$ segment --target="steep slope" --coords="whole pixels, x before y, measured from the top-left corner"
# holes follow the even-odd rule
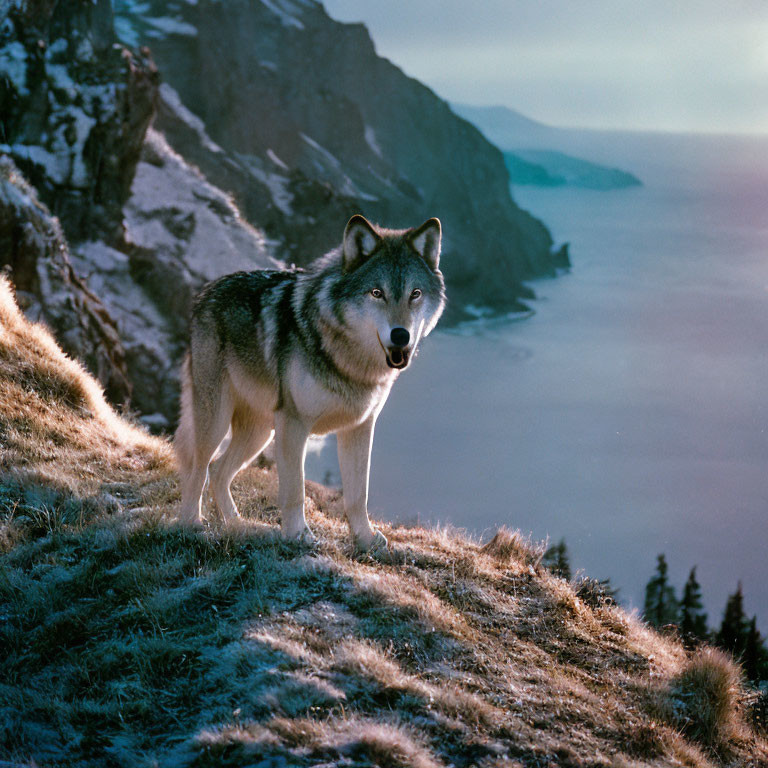
[[[15,292],[6,277],[0,277],[0,475],[3,485],[0,501],[7,516],[2,530],[6,545],[14,529],[13,520],[23,513],[23,498],[34,498],[41,484],[58,493],[67,503],[88,497],[96,498],[106,483],[119,483],[125,480],[150,482],[157,477],[156,472],[171,472],[170,451],[166,443],[147,434],[118,416],[107,403],[100,386],[81,364],[63,353],[43,324],[31,324],[15,304]],[[47,513],[55,515],[55,509],[47,509]]]
[[[552,239],[543,225],[513,204],[501,153],[425,86],[405,76],[394,64],[377,56],[365,27],[331,21],[320,4],[311,0],[264,2],[154,2],[139,4],[125,0],[117,5],[123,38],[149,45],[168,85],[157,124],[177,150],[193,159],[214,182],[234,192],[248,218],[285,243],[287,260],[303,263],[338,243],[339,228],[354,210],[393,226],[406,226],[436,214],[442,219],[446,238],[444,266],[454,312],[465,302],[511,308],[525,278],[553,272],[563,262],[552,254]],[[198,119],[197,131],[172,108],[179,102]],[[271,200],[264,197],[264,188],[272,190]]]
[[[335,495],[316,485],[309,489],[309,518],[321,541],[313,550],[282,542],[276,534],[275,473],[266,467],[247,470],[235,489],[244,520],[236,526],[211,525],[201,533],[186,533],[169,522],[178,498],[168,445],[128,424],[108,408],[94,380],[58,349],[47,331],[26,321],[14,303],[10,285],[0,280],[0,649],[0,759],[19,765],[115,766],[448,766],[760,766],[768,764],[768,745],[746,725],[749,701],[731,661],[707,650],[690,659],[676,641],[654,634],[586,583],[578,591],[540,566],[540,551],[504,530],[484,547],[456,532],[384,527],[393,546],[380,560],[351,558]]]

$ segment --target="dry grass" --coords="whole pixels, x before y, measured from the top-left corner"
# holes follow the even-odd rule
[[[503,564],[523,564],[533,568],[537,567],[541,563],[546,547],[542,544],[534,544],[519,532],[510,530],[502,526],[489,541],[480,549],[484,553],[490,555]]]
[[[66,497],[91,498],[94,504],[111,487],[110,504],[118,500],[121,490],[139,496],[157,482],[167,485],[172,465],[169,446],[118,416],[106,402],[99,384],[74,360],[64,354],[44,327],[27,321],[16,306],[11,286],[5,277],[0,277],[0,473],[4,485],[15,489],[17,509],[0,529],[0,546],[14,541],[14,521],[29,514],[43,516],[38,524],[51,527],[72,512],[64,510]],[[0,506],[9,503],[0,486]]]
[[[682,731],[714,753],[728,756],[736,743],[748,737],[744,720],[743,703],[745,699],[741,669],[735,664],[729,655],[716,648],[705,648],[698,651],[672,680],[668,696],[670,717]]]
[[[392,549],[379,559],[353,556],[335,492],[309,484],[309,517],[320,543],[311,549],[283,542],[277,534],[276,479],[273,470],[255,467],[244,472],[233,490],[245,520],[235,525],[212,524],[197,534],[181,530],[171,521],[178,494],[168,446],[115,416],[83,369],[60,353],[43,329],[30,325],[14,310],[7,285],[0,284],[0,522],[3,545],[0,555],[0,760],[61,766],[174,766],[231,768],[252,765],[443,766],[766,766],[767,746],[742,719],[743,693],[732,664],[711,654],[690,660],[681,644],[657,634],[609,602],[582,600],[570,585],[540,567],[541,550],[511,531],[501,531],[485,546],[458,531],[384,527]]]

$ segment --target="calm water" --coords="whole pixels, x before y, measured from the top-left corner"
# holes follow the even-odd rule
[[[556,280],[536,281],[535,315],[527,320],[465,327],[458,332],[435,332],[424,344],[416,364],[401,376],[380,418],[374,443],[370,506],[374,516],[395,520],[453,524],[489,535],[500,523],[529,532],[537,539],[566,537],[574,566],[594,577],[611,577],[627,605],[639,605],[658,552],[666,552],[673,580],[680,589],[691,566],[696,565],[712,623],[719,622],[727,593],[743,579],[747,611],[755,612],[764,631],[768,624],[768,139],[747,139],[609,135],[585,138],[575,149],[592,159],[615,163],[640,175],[645,187],[605,193],[565,189],[515,189],[516,201],[546,222],[557,241],[570,241],[573,272]],[[336,478],[335,445],[310,458],[309,475]]]

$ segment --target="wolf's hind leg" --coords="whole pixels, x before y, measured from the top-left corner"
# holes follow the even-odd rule
[[[278,503],[281,510],[281,526],[282,534],[285,538],[310,540],[314,538],[306,522],[304,508],[305,501],[304,466],[306,447],[309,432],[301,421],[282,410],[275,413],[275,436],[276,442],[275,451],[279,483]]]
[[[221,380],[200,392],[193,388],[182,396],[188,397],[189,414],[182,411],[182,419],[193,419],[184,423],[184,430],[177,434],[177,442],[184,446],[178,453],[180,462],[181,478],[181,506],[179,518],[182,523],[188,525],[199,525],[201,518],[201,502],[211,458],[228,431],[233,411],[233,402],[228,382]]]
[[[190,367],[190,359],[188,355],[184,361],[181,373],[181,410],[179,424],[175,433],[173,445],[176,456],[177,466],[182,478],[191,472],[194,461],[194,411]]]
[[[240,471],[245,468],[266,448],[273,436],[272,423],[271,419],[252,411],[247,405],[237,405],[231,419],[232,438],[224,454],[211,464],[210,475],[211,489],[216,503],[223,517],[229,519],[237,517],[238,511],[230,491],[231,482]]]
[[[386,547],[387,541],[385,537],[371,526],[367,511],[370,459],[375,421],[375,417],[371,416],[360,425],[337,433],[338,456],[342,479],[344,509],[352,533],[358,548],[367,551],[376,550]]]

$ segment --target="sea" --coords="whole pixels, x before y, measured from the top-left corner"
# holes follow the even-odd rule
[[[746,611],[768,632],[768,137],[579,132],[567,150],[578,156],[633,172],[644,186],[600,192],[573,188],[514,187],[516,203],[546,223],[557,243],[569,242],[573,269],[555,278],[530,282],[536,293],[530,316],[483,319],[436,331],[424,341],[415,363],[400,376],[378,421],[373,448],[369,508],[373,517],[400,523],[460,527],[485,540],[500,526],[518,529],[536,541],[566,542],[574,571],[592,578],[609,578],[627,609],[642,609],[644,589],[662,552],[669,563],[671,580],[679,594],[691,568],[695,566],[712,627],[720,624],[726,597],[742,582]],[[306,463],[309,478],[338,484],[334,439],[314,445]]]

